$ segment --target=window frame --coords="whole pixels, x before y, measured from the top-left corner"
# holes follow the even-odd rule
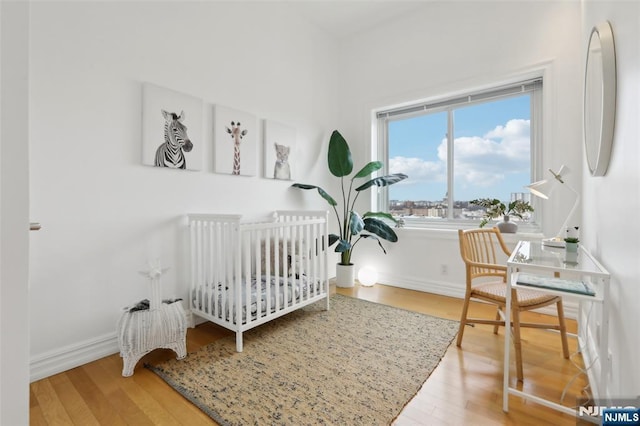
[[[372,159],[382,161],[384,165],[381,173],[389,174],[388,122],[428,114],[446,111],[448,116],[447,129],[447,175],[448,205],[446,218],[405,218],[404,227],[411,228],[454,229],[475,227],[479,226],[480,220],[453,219],[453,199],[455,195],[452,190],[454,176],[453,161],[453,148],[454,128],[453,111],[457,108],[504,99],[530,93],[530,132],[531,144],[530,153],[531,157],[530,182],[538,181],[542,175],[542,155],[544,108],[544,78],[542,74],[535,74],[505,82],[496,83],[479,88],[470,89],[426,99],[376,109],[372,111]],[[519,223],[518,233],[541,233],[542,204],[532,195],[531,202],[535,209],[528,222]],[[372,193],[371,206],[378,211],[389,212],[389,196],[387,187],[381,187]],[[523,87],[521,91],[510,91],[519,86]]]

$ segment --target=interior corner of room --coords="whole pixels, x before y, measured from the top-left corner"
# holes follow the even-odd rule
[[[123,307],[148,297],[148,282],[138,272],[156,258],[169,268],[162,278],[164,296],[188,299],[185,223],[186,213],[240,214],[247,217],[265,217],[277,210],[327,210],[326,201],[289,188],[295,179],[339,191],[325,168],[327,146],[332,129],[341,129],[360,164],[374,157],[375,110],[536,73],[544,75],[544,112],[538,170],[557,172],[564,163],[572,172],[566,181],[579,197],[580,243],[610,272],[607,360],[610,374],[601,385],[604,396],[640,396],[640,368],[636,360],[640,339],[634,325],[640,322],[636,301],[640,299],[638,208],[640,204],[639,133],[640,3],[620,1],[546,1],[493,2],[483,1],[399,2],[397,13],[364,13],[331,17],[336,7],[318,2],[134,2],[0,2],[1,149],[0,154],[0,327],[0,424],[26,424],[30,383],[118,352],[116,324]],[[358,265],[376,265],[380,283],[394,288],[462,299],[465,291],[465,274],[456,229],[398,229],[399,241],[382,253],[375,243],[358,247]],[[170,89],[202,101],[201,167],[197,170],[163,170],[143,164],[142,150],[144,82]],[[584,80],[587,49],[594,26],[609,21],[615,43],[617,83],[613,140],[608,167],[594,176],[587,161],[583,135]],[[215,119],[220,107],[249,112],[256,125],[257,155],[242,159],[256,171],[251,177],[217,172]],[[295,128],[296,159],[293,180],[273,179],[273,161],[267,164],[263,139],[266,120]],[[555,236],[576,202],[571,192],[544,201],[541,229],[504,237],[512,248],[519,240]],[[228,154],[233,157],[233,139],[225,132]],[[38,232],[27,232],[30,221],[42,225]],[[567,304],[566,316],[576,318],[578,311]],[[362,195],[361,205],[371,204],[370,195]],[[589,332],[600,337],[600,322]]]

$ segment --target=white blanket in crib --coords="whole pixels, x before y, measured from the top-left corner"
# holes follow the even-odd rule
[[[251,279],[250,314],[252,319],[257,318],[259,311],[261,317],[268,314],[297,302],[301,299],[306,299],[309,292],[319,292],[319,282],[308,280],[305,275],[299,278],[291,277],[272,277],[260,276],[260,285],[258,289],[258,281],[255,277]],[[236,310],[234,305],[235,293],[228,285],[223,288],[223,283],[218,283],[215,287],[204,286],[197,290],[193,290],[192,294],[193,306],[213,316],[210,307],[217,305],[216,313],[219,319],[224,311],[224,320],[236,323]],[[241,303],[242,303],[242,322],[246,323],[246,309],[247,303],[246,286],[243,280]],[[258,310],[258,299],[260,303]],[[217,293],[217,297],[213,296]]]

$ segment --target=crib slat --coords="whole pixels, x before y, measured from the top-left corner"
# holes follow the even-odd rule
[[[243,242],[242,240],[243,236],[241,230],[237,229],[238,246],[236,250],[234,250],[234,261],[233,294],[234,298],[231,312],[235,311],[234,315],[236,327],[240,327],[242,323],[242,310],[237,308],[242,306],[242,256]]]
[[[264,239],[262,230],[256,230],[255,233],[254,245],[255,249],[255,268],[253,274],[256,278],[258,289],[261,289],[261,281],[260,277],[263,275],[262,268],[262,256],[261,243]],[[266,303],[264,307],[263,306],[261,295],[262,294],[262,290],[257,290],[256,311],[256,317],[260,318],[266,315]],[[269,286],[269,281],[268,276],[266,280],[267,285],[265,289],[265,294]]]
[[[251,312],[251,242],[251,232],[244,232],[243,244],[244,262],[244,281],[243,279],[245,298],[245,305],[244,313],[245,311],[245,316],[244,320],[248,323],[250,318]],[[236,305],[236,309],[242,311],[241,304]],[[242,289],[240,293],[242,294]]]
[[[196,259],[195,236],[197,231],[197,222],[190,222],[189,227],[189,254],[190,260],[189,264],[190,282],[190,291],[189,298],[190,302],[189,305],[192,310],[198,305],[199,301],[199,296],[197,290],[197,280],[196,271],[195,271],[197,262]]]
[[[206,283],[206,290],[207,292],[205,308],[208,312],[211,312],[211,292],[213,288],[213,278],[211,272],[213,259],[212,261],[210,254],[212,250],[212,223],[206,223],[203,229],[203,238],[204,242],[203,247],[203,267],[204,283]]]
[[[291,304],[292,306],[295,302],[296,295],[298,291],[297,288],[297,284],[295,280],[295,248],[297,236],[297,227],[291,226],[290,228],[291,232],[290,237],[288,241],[291,241],[290,248],[290,252],[287,258],[287,279],[289,286],[291,290]]]
[[[196,259],[197,265],[196,263],[197,268],[196,275],[199,284],[203,283],[202,266],[202,262],[203,258],[201,240],[202,242],[202,231],[203,223],[199,221],[197,228],[196,243],[197,261]],[[202,299],[197,306],[201,306]],[[201,294],[200,297],[204,297],[204,294]]]
[[[313,229],[314,225],[310,225],[312,226],[306,227],[306,234],[304,252],[304,256],[303,260],[305,265],[305,289],[308,299],[316,295],[313,291],[313,286],[312,282],[316,281],[311,281],[313,277],[312,273],[313,273],[311,265],[312,260],[310,250],[312,242]]]
[[[288,273],[289,254],[288,250],[289,248],[287,242],[291,240],[291,227],[286,227],[282,229],[284,230],[283,239],[284,239],[282,260],[283,266],[283,295],[283,307],[286,308],[289,306],[289,296]]]
[[[209,307],[209,313],[215,317],[219,317],[218,302],[218,295],[219,293],[218,286],[221,281],[219,259],[218,254],[220,250],[219,246],[221,239],[220,235],[219,224],[211,221],[210,226],[210,233],[211,243],[210,245],[212,252],[207,253],[211,260],[211,271],[210,269],[211,284],[208,297]]]
[[[228,283],[227,272],[227,266],[222,256],[221,250],[227,244],[226,231],[224,224],[216,222],[214,226],[216,238],[216,250],[214,263],[216,267],[215,282],[213,294],[213,308],[212,315],[218,319],[226,319],[224,312],[226,308],[224,302],[226,294],[225,291],[226,283]]]
[[[265,316],[269,315],[272,311],[271,292],[271,285],[272,279],[276,286],[277,284],[277,278],[271,276],[271,256],[272,234],[272,230],[268,229],[264,240],[265,248],[264,253],[260,253],[264,256],[263,262],[265,266],[265,273],[267,285],[266,290]]]
[[[313,230],[314,235],[313,240],[313,270],[312,279],[314,290],[314,296],[317,295],[320,290],[319,284],[315,284],[321,279],[319,272],[320,250],[321,239],[320,230],[320,225],[314,225]]]
[[[221,292],[222,305],[221,310],[222,320],[233,322],[233,316],[234,314],[231,308],[233,301],[233,293],[228,290],[234,288],[234,272],[236,267],[235,262],[236,257],[237,244],[233,236],[233,230],[230,224],[225,223],[223,227],[224,239],[225,245],[229,244],[228,249],[231,255],[225,256],[221,253],[224,258],[223,264],[224,264],[225,279],[222,285],[222,294]]]
[[[309,286],[311,277],[310,262],[311,261],[310,256],[309,250],[311,238],[311,229],[313,225],[304,228],[306,232],[304,244],[302,251],[303,255],[302,257],[302,261],[304,265],[304,275],[306,279],[304,280],[303,284],[305,288],[306,298],[307,300],[312,297]],[[300,280],[304,279],[301,273]]]

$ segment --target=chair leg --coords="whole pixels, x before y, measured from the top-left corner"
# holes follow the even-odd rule
[[[470,302],[470,297],[468,293],[465,295],[465,299],[461,316],[459,328],[456,345],[459,347],[461,346],[464,330],[466,323],[467,315]]]
[[[500,316],[501,311],[501,307],[499,305],[497,308],[496,316],[496,320],[498,323],[501,319],[501,314]],[[494,326],[493,334],[498,334],[499,325],[497,322]]]
[[[569,352],[566,331],[566,327],[562,299],[559,299],[557,303],[557,312],[559,323],[561,339],[563,351],[563,355],[566,360],[570,357]]]
[[[517,377],[518,381],[523,381],[522,351],[521,346],[520,323],[519,310],[516,304],[512,309],[512,315],[513,341],[515,350],[516,358],[516,367]]]

